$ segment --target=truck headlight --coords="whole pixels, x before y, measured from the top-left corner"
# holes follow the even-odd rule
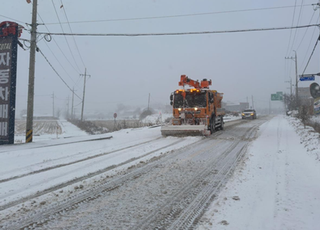
[[[193,109],[196,111],[199,109],[196,107]]]

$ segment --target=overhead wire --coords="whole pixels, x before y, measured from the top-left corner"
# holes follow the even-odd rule
[[[277,9],[292,8],[297,6],[280,6],[278,7],[274,7],[256,8],[239,10],[219,11],[210,12],[198,13],[185,14],[173,15],[156,16],[146,17],[129,18],[111,19],[94,20],[84,21],[63,22],[61,22],[61,24],[74,23],[89,23],[106,22],[123,21],[144,20],[156,19],[173,18],[185,17],[198,16],[208,15],[232,13],[247,12],[253,11],[272,10]],[[46,23],[49,25],[54,25],[59,23],[53,22],[51,23]],[[313,4],[304,4],[303,7],[307,6],[311,6]]]
[[[71,92],[73,92],[75,96],[79,98],[81,101],[82,99],[82,98],[76,94],[66,82],[57,71],[53,66],[48,59],[44,54],[38,46],[38,50],[40,53],[44,58],[56,74],[58,76]]]
[[[293,27],[295,16],[296,6],[297,0],[295,0],[295,2],[293,14],[292,20],[291,27]],[[292,30],[290,32],[289,38],[289,42],[287,47],[286,56],[288,55],[290,44],[291,44]]]
[[[81,102],[74,106],[75,107],[76,107],[82,104],[82,100]]]
[[[78,71],[70,61],[69,59],[63,51],[59,45],[53,37],[53,40],[57,46],[60,51],[63,55],[70,65],[77,73],[78,74],[80,73],[79,70]],[[38,15],[46,28],[50,34],[50,31],[46,25],[46,24],[39,13],[38,14]]]
[[[65,36],[65,40],[67,44],[68,48],[75,63],[76,67],[77,67],[79,72],[81,72],[81,71],[76,61],[70,46],[68,41],[66,37]],[[51,0],[52,4],[58,20],[59,21],[60,27],[63,33],[64,33],[64,30],[62,25],[58,14],[53,0]]]
[[[69,28],[71,33],[73,33],[71,26],[69,22],[68,17],[66,12],[65,7],[62,0],[59,1],[61,1],[61,5],[65,15]],[[84,67],[85,69],[86,67],[81,54],[78,47],[77,43],[73,35],[72,37],[75,44],[75,46],[79,55],[81,61]]]
[[[305,67],[303,71],[302,76],[305,72],[305,70],[306,70],[313,55],[319,40],[320,40],[320,34],[319,37],[318,37],[313,49],[311,54]]]
[[[24,24],[29,24],[27,23],[22,21],[9,17],[8,17],[4,15],[0,15],[0,17],[1,17],[12,20],[16,22],[18,22]]]
[[[298,51],[308,31],[309,27],[307,27],[303,36],[299,44],[295,50]],[[292,62],[290,62],[290,67],[289,71],[286,69],[285,71],[285,75],[287,75],[288,73],[289,80],[292,72]],[[315,10],[314,10],[310,20],[309,23],[310,25],[315,14]],[[298,17],[298,21],[297,25],[298,25],[300,18],[301,14],[300,13],[302,12],[300,12]],[[291,49],[293,49],[294,41],[295,39],[295,35],[294,38]],[[285,69],[286,67],[287,69],[287,61],[285,64]],[[295,34],[296,36],[296,31],[298,30],[295,30]],[[288,48],[289,48],[290,43],[289,45],[288,43]],[[302,64],[304,62],[303,60]],[[290,50],[286,50],[288,51]],[[291,31],[292,33],[292,30]]]
[[[296,49],[297,52],[300,47],[308,31],[309,27],[307,28],[306,28],[305,32],[297,48]],[[314,11],[309,22],[310,25],[315,14],[315,11]]]
[[[291,49],[292,51],[295,42],[297,31],[297,29],[295,29],[294,35],[292,43]],[[296,23],[297,27],[299,24],[302,12],[302,6],[300,8],[300,9],[297,21],[297,25]],[[302,0],[301,4],[302,5],[303,4],[304,0]]]
[[[316,31],[316,27],[315,27],[311,36],[311,37],[307,50],[306,48],[306,52],[305,54],[302,62],[301,63],[300,69],[301,69],[305,62],[308,54],[309,52],[310,47],[311,49],[312,40],[314,39],[314,35]],[[320,16],[318,16],[318,18],[316,22],[317,23],[319,22]]]
[[[272,31],[281,30],[298,29],[312,27],[319,26],[319,24],[313,24],[309,25],[305,25],[290,27],[279,27],[269,28],[247,29],[235,30],[213,31],[184,32],[154,33],[95,33],[54,33],[38,32],[38,34],[44,34],[60,36],[93,36],[100,37],[104,36],[117,37],[129,37],[150,36],[171,36],[188,35],[192,35],[213,34],[234,33],[254,32],[263,31]]]
[[[54,53],[50,47],[47,43],[46,41],[45,43],[46,45],[49,50],[52,54],[53,56],[64,71],[74,84],[75,86],[76,84],[76,83],[73,79],[68,73],[65,68],[64,68],[59,60]]]

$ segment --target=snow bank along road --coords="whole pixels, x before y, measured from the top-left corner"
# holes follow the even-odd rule
[[[320,230],[320,183],[320,171],[319,162],[320,150],[319,146],[320,136],[313,128],[309,127],[304,128],[299,119],[283,116],[278,116],[260,126],[257,140],[252,143],[240,164],[238,166],[233,175],[203,216],[199,222],[196,230],[302,230]]]
[[[215,197],[246,150],[246,146],[254,139],[257,129],[267,118],[261,118],[251,121],[234,121],[226,124],[224,131],[217,132],[209,137],[169,137],[165,138],[160,136],[160,128],[124,130],[112,133],[113,138],[109,139],[108,135],[73,139],[34,143],[26,145],[6,146],[0,150],[0,229],[18,229],[22,228],[43,229],[151,229],[186,229],[195,225],[205,210]]]

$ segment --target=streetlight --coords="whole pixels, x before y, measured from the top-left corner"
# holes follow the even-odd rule
[[[298,104],[298,77],[297,62],[297,54],[295,50],[293,50],[295,53],[295,59],[294,57],[295,61],[295,65],[296,77],[296,101]]]

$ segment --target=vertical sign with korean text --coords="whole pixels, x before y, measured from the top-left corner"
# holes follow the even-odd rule
[[[16,87],[16,75],[17,53],[18,25],[15,23],[5,22],[0,24],[0,145],[5,144],[14,144],[15,107]]]

